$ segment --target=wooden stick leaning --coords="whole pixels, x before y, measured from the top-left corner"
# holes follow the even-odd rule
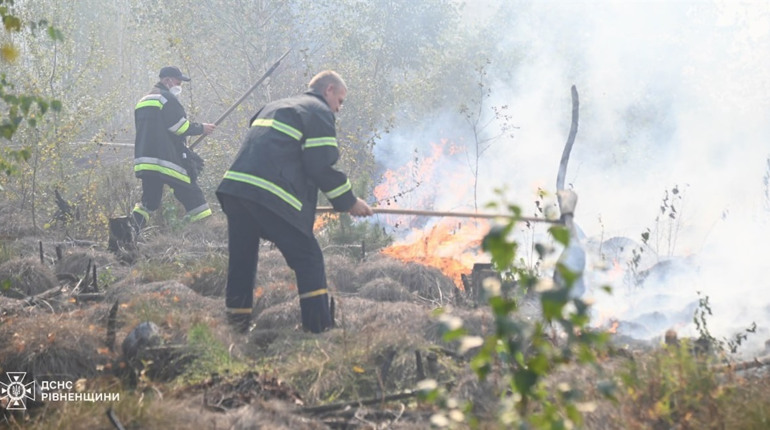
[[[292,48],[290,48],[266,71],[258,81],[254,84],[215,121],[214,124],[218,125],[239,105],[261,84],[270,76],[284,58],[288,55]],[[200,135],[193,143],[189,145],[189,148],[194,149],[207,135]]]
[[[435,211],[374,207],[372,209],[375,214],[385,214],[408,215],[440,217],[475,218],[493,219],[498,218],[515,218],[521,221],[530,222],[538,222],[556,224],[562,223],[557,219],[551,219],[532,217],[515,217],[509,214],[497,214],[487,213],[465,212]],[[336,211],[332,207],[322,206],[316,209],[316,213],[332,213]]]

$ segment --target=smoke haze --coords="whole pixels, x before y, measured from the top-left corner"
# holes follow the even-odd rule
[[[566,183],[579,194],[576,218],[589,251],[597,315],[612,316],[630,323],[620,328],[639,338],[651,338],[674,326],[683,335],[695,335],[692,314],[700,297],[708,296],[713,313],[708,327],[717,338],[729,337],[756,321],[759,335],[749,335],[750,348],[761,348],[770,331],[770,311],[765,250],[770,237],[766,224],[770,214],[764,181],[770,153],[770,4],[764,2],[705,1],[507,2],[474,2],[467,15],[471,23],[501,26],[500,39],[488,70],[487,83],[492,91],[485,108],[507,105],[514,136],[495,139],[481,159],[478,203],[501,200],[492,190],[506,186],[508,200],[523,207],[525,216],[533,213],[537,187],[553,193],[559,161],[569,129],[571,109],[570,86],[574,84],[580,95],[580,117],[578,133],[569,164]],[[429,156],[432,145],[444,139],[471,148],[470,128],[460,119],[458,107],[435,114],[435,121],[416,136],[413,131],[396,130],[377,145],[378,161],[393,169],[405,164],[411,147],[421,157]],[[651,232],[650,245],[636,269],[643,272],[658,262],[669,260],[668,270],[653,267],[641,287],[630,286],[626,278],[599,271],[596,267],[616,265],[628,271],[631,251],[648,228]],[[455,210],[474,206],[469,193],[438,188],[430,199],[435,210]],[[455,154],[435,178],[461,177],[464,184],[472,180],[466,157]],[[621,250],[598,245],[615,236],[635,241]],[[497,69],[494,59],[520,57],[513,71]],[[611,298],[595,291],[598,283],[611,282],[615,291]],[[623,254],[619,261],[608,261],[607,252]],[[672,208],[661,210],[663,204],[674,204],[675,218],[668,218]],[[491,137],[498,131],[486,129]]]

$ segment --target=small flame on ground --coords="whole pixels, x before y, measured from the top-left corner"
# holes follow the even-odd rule
[[[463,290],[462,275],[468,273],[474,264],[485,259],[478,248],[483,237],[488,230],[489,224],[483,221],[475,222],[454,223],[444,220],[426,231],[415,229],[407,240],[392,245],[384,249],[383,253],[405,262],[413,262],[436,268],[451,278],[459,289]]]
[[[325,228],[329,222],[339,219],[339,214],[333,213],[327,213],[325,214],[318,214],[315,219],[313,229],[313,231],[317,233]]]
[[[413,262],[436,268],[451,278],[459,289],[463,289],[462,275],[471,272],[474,263],[490,261],[479,249],[480,242],[489,229],[489,222],[465,219],[459,222],[456,218],[441,218],[434,221],[422,217],[399,215],[377,215],[384,223],[394,229],[399,229],[403,232],[399,241],[381,251],[385,254],[405,262]],[[457,167],[457,159],[465,154],[466,149],[447,139],[440,139],[439,143],[431,143],[428,156],[416,156],[407,163],[397,168],[385,171],[380,182],[372,191],[379,205],[393,208],[408,207],[423,209],[434,208],[439,200],[444,207],[467,207],[473,181],[469,171]],[[455,168],[449,167],[453,158]]]

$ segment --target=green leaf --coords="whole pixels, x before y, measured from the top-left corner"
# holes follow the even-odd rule
[[[463,328],[457,328],[459,329],[450,330],[445,333],[442,337],[442,339],[446,342],[451,342],[462,337],[463,336],[467,335],[467,330]]]
[[[489,299],[489,303],[494,315],[499,317],[507,315],[512,312],[516,310],[518,304],[513,300],[507,299],[500,296],[496,296]]]
[[[539,375],[543,375],[547,374],[549,367],[548,359],[544,354],[540,353],[530,358],[528,362],[528,368],[534,372]]]
[[[56,40],[63,41],[64,39],[63,33],[59,30],[52,26],[48,26],[48,34],[51,39]]]
[[[543,317],[548,320],[552,320],[561,318],[564,307],[568,301],[568,289],[556,289],[544,292],[541,297],[541,304],[543,312]]]
[[[555,240],[565,246],[569,245],[569,232],[567,228],[563,226],[551,226],[548,231]]]
[[[20,31],[22,25],[21,21],[18,17],[11,15],[3,15],[3,23],[5,30],[10,32],[15,31]]]
[[[531,396],[534,387],[538,380],[538,376],[535,372],[525,369],[516,372],[514,376],[514,384],[516,391],[525,396]]]
[[[490,357],[489,352],[484,349],[482,349],[477,355],[472,358],[469,364],[471,368],[476,374],[480,380],[484,380],[491,370]]]

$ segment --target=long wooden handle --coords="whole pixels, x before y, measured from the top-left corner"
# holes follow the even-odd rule
[[[266,71],[258,81],[254,84],[215,121],[214,124],[218,125],[239,105],[266,79],[270,76],[284,58],[288,55],[292,48],[290,48]],[[193,143],[189,145],[190,148],[194,148],[204,139],[206,135],[200,135]]]
[[[471,218],[482,218],[486,219],[503,218],[514,218],[514,216],[509,214],[496,214],[486,213],[464,212],[434,211],[407,209],[389,208],[374,207],[372,209],[375,214],[415,215],[418,216],[444,217]],[[538,222],[557,224],[561,223],[559,219],[554,220],[532,217],[518,217],[519,221]],[[330,213],[335,212],[334,208],[326,206],[317,207],[316,212],[321,213]]]

